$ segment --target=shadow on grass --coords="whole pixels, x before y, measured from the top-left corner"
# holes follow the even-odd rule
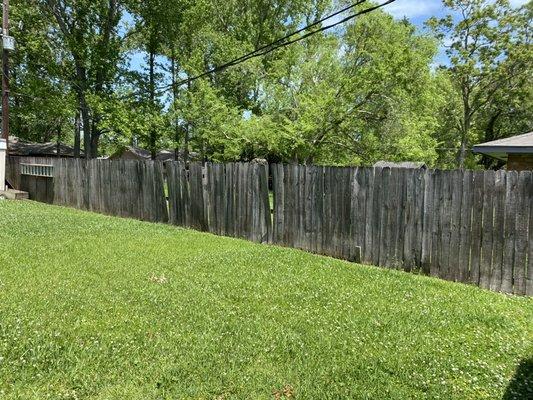
[[[512,380],[507,388],[502,400],[514,400],[533,399],[533,358],[528,358],[530,359],[524,360],[520,363]]]

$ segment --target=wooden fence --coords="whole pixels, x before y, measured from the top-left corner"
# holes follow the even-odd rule
[[[442,279],[475,284],[488,289],[518,294],[533,295],[533,211],[533,173],[509,171],[433,171],[381,168],[337,168],[306,166],[285,166],[277,165],[272,167],[274,180],[274,242],[280,244],[346,259],[354,259],[360,246],[362,262],[370,264],[412,271],[416,270]]]
[[[168,222],[168,210],[164,194],[163,165],[157,162],[151,162],[112,160],[58,159],[54,165],[54,204],[75,207],[81,209],[115,216],[136,218],[142,220],[154,222]]]
[[[238,237],[261,243],[270,242],[272,222],[269,202],[268,181],[268,166],[257,164],[233,163],[224,165],[220,164],[207,164],[204,169],[200,163],[191,163],[188,171],[183,163],[166,163],[169,200],[170,220],[172,224],[189,227],[221,235]]]
[[[509,293],[533,295],[533,172],[497,171],[444,171],[379,168],[345,168],[287,165],[266,165],[250,163],[210,164],[192,164],[121,161],[92,161],[63,159],[54,161],[54,203],[108,214],[157,222],[165,222],[223,235],[243,238],[262,243],[273,243],[340,258],[408,271],[415,271],[448,280],[474,284],[488,289]],[[269,171],[271,176],[273,203],[271,208],[269,194]]]
[[[52,203],[54,198],[53,185],[53,179],[49,177],[23,174],[21,170],[21,165],[26,164],[52,165],[57,158],[39,157],[7,157],[7,165],[6,178],[8,182],[16,188],[29,193],[31,200],[47,203]]]

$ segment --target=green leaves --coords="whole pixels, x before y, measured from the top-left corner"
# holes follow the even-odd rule
[[[466,155],[471,144],[514,134],[529,129],[532,118],[532,59],[530,33],[532,4],[513,10],[507,0],[444,0],[451,15],[440,19],[432,18],[426,23],[431,33],[419,31],[406,20],[397,21],[381,10],[363,16],[335,31],[317,34],[301,42],[204,77],[190,85],[172,85],[248,53],[336,10],[338,3],[330,0],[282,0],[275,3],[261,0],[229,0],[222,2],[206,0],[81,0],[14,0],[12,26],[20,48],[14,55],[14,133],[31,140],[47,140],[60,127],[66,140],[74,140],[74,115],[81,109],[89,140],[85,145],[96,155],[96,144],[101,154],[112,153],[115,146],[136,143],[153,151],[165,147],[188,149],[215,161],[244,160],[262,156],[274,161],[338,164],[371,164],[380,159],[417,160],[447,168],[459,165],[475,166],[478,160]],[[445,47],[449,61],[440,66],[435,63],[439,45]],[[128,56],[145,60],[141,65],[127,65]]]
[[[532,86],[526,83],[527,77],[531,76],[531,40],[528,33],[531,22],[531,5],[527,5],[520,9],[513,9],[507,0],[498,0],[493,2],[482,0],[445,0],[444,4],[459,17],[455,21],[451,15],[441,20],[431,19],[427,25],[436,32],[438,38],[447,42],[447,53],[451,61],[451,66],[445,66],[450,72],[450,78],[458,94],[461,98],[461,103],[453,111],[459,124],[454,128],[455,134],[455,143],[447,142],[449,147],[458,146],[457,164],[462,167],[467,163],[467,150],[471,144],[481,141],[487,141],[520,133],[528,127],[521,123],[509,124],[499,133],[494,131],[506,114],[517,107],[527,111],[531,109],[531,95],[524,97],[523,88]],[[474,166],[476,161],[470,156],[467,165]],[[512,99],[521,98],[524,102],[519,105]],[[441,126],[449,126],[446,120]],[[449,159],[443,162],[449,163]]]

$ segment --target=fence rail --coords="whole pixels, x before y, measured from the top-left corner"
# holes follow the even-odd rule
[[[448,280],[475,284],[487,289],[509,293],[533,295],[533,172],[497,171],[451,171],[378,168],[346,168],[288,165],[265,165],[250,163],[208,164],[193,163],[188,166],[178,163],[55,159],[54,164],[53,195],[53,203],[114,215],[177,225],[228,236],[238,237],[262,243],[273,243],[349,260],[359,259],[364,263],[422,273]],[[268,191],[271,177],[272,191]]]
[[[53,165],[41,164],[30,164],[20,163],[21,171],[21,175],[34,176],[38,177],[53,178]]]

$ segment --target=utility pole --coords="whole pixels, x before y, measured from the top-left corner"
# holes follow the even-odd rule
[[[2,82],[2,136],[6,141],[6,145],[8,145],[9,137],[9,56],[10,46],[5,46],[10,39],[9,34],[9,0],[3,0],[3,15],[2,34],[3,44],[2,67],[3,71]]]
[[[9,26],[9,4],[8,0],[3,0],[3,18],[2,41],[2,52],[3,50],[2,63],[3,74],[2,81],[2,138],[0,138],[0,192],[4,192],[5,188],[6,165],[8,151],[9,129],[9,50],[14,48],[14,39],[9,37],[8,24]]]

